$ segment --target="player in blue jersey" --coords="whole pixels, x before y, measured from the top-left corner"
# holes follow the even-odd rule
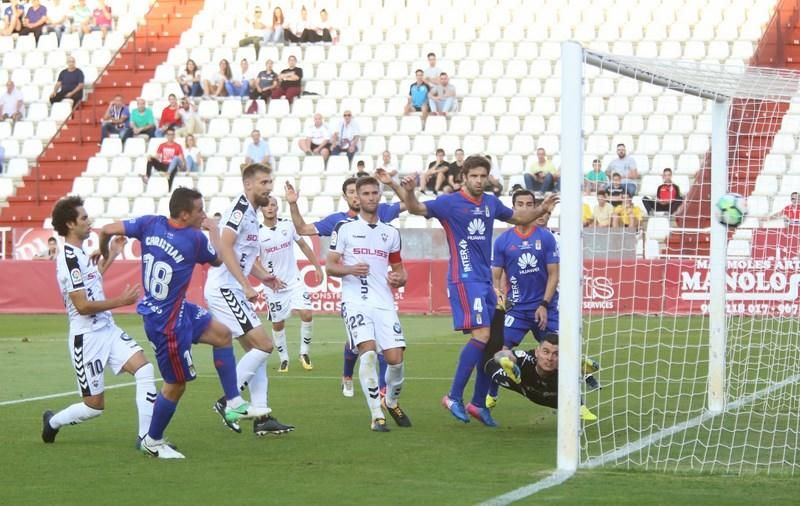
[[[100,235],[100,248],[104,257],[108,258],[110,238],[115,235],[135,238],[140,241],[142,253],[142,278],[145,294],[137,306],[137,313],[143,316],[145,332],[155,348],[157,360],[164,383],[161,393],[157,396],[148,435],[142,440],[141,450],[148,455],[160,458],[185,458],[164,440],[163,433],[174,413],[188,381],[195,379],[196,375],[191,353],[192,344],[200,342],[212,345],[214,363],[227,398],[226,419],[232,422],[251,416],[248,404],[240,397],[236,375],[236,366],[230,330],[212,318],[206,310],[186,301],[186,293],[195,265],[205,263],[217,266],[222,263],[215,252],[219,235],[216,222],[207,218],[203,208],[202,194],[189,188],[178,188],[172,194],[169,205],[170,217],[148,215],[104,226]],[[201,225],[209,230],[211,243],[200,230]]]
[[[318,221],[311,224],[307,224],[301,214],[297,205],[298,193],[290,183],[286,183],[286,199],[289,204],[293,222],[298,234],[308,236],[318,235],[322,237],[330,237],[337,223],[347,219],[356,217],[361,209],[356,188],[357,177],[350,177],[343,182],[342,189],[343,197],[348,206],[348,211],[344,211],[333,213]],[[358,356],[357,350],[352,348],[348,338],[344,346],[344,361],[342,381],[342,392],[345,397],[353,397],[353,375]],[[384,203],[379,204],[377,214],[381,222],[388,223],[396,219],[406,208],[402,202],[392,204]],[[385,393],[386,386],[385,377],[387,366],[382,353],[378,354],[380,368],[379,377],[381,394]]]
[[[378,169],[377,174],[381,182],[392,187],[404,203],[410,213],[438,219],[444,228],[451,258],[448,273],[448,295],[452,312],[454,329],[471,334],[471,338],[462,350],[449,394],[443,397],[442,404],[459,420],[468,424],[470,415],[490,427],[497,426],[485,404],[490,381],[480,366],[480,361],[490,334],[489,328],[497,301],[492,285],[491,266],[491,242],[494,223],[496,219],[514,224],[529,224],[553,207],[558,200],[556,196],[548,197],[540,207],[512,211],[493,195],[482,192],[490,170],[490,162],[483,156],[469,156],[462,165],[463,185],[461,191],[443,195],[423,203],[414,195],[415,177],[406,177],[400,186],[385,171]],[[473,370],[477,368],[475,388],[472,400],[465,408],[463,401],[463,392]]]

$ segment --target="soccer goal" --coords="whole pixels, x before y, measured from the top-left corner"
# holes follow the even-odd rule
[[[799,233],[769,218],[788,201],[789,193],[800,190],[800,163],[793,163],[797,131],[792,100],[797,100],[800,75],[794,71],[601,54],[569,41],[562,46],[561,149],[562,170],[560,311],[561,315],[558,468],[565,471],[603,466],[650,470],[738,473],[795,473],[800,467],[800,332],[798,289],[800,276],[797,248],[784,244]],[[605,170],[618,144],[624,144],[642,176],[632,206],[640,206],[639,195],[654,192],[665,168],[670,168],[684,198],[682,206],[648,215],[641,207],[641,229],[622,226],[606,233],[633,239],[607,242],[601,253],[585,244],[607,232],[582,226],[582,201],[597,202],[596,196],[582,194],[583,176],[593,158],[601,158]],[[748,196],[749,213],[742,226],[730,230],[715,219],[713,204],[728,191]],[[599,361],[601,390],[589,391],[579,379],[582,353]],[[580,398],[599,417],[595,423],[579,421]],[[598,146],[609,146],[606,153],[590,152]]]

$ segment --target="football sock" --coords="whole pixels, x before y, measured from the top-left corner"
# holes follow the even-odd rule
[[[273,338],[274,344],[279,356],[281,362],[289,360],[289,357],[286,342],[286,333],[285,329],[281,330],[273,330]]]
[[[213,359],[226,399],[230,401],[239,396],[239,391],[236,373],[237,373],[235,357],[232,346],[223,348],[213,347]]]
[[[238,380],[239,391],[244,391],[248,386],[254,375],[261,365],[266,362],[270,354],[256,348],[253,348],[242,356],[239,361],[236,368],[236,372]],[[252,398],[252,390],[251,392],[251,400]]]
[[[154,402],[157,396],[157,392],[154,381],[154,369],[152,363],[147,363],[136,371],[134,375],[136,383],[136,401],[138,416],[138,434],[140,438],[147,434],[151,422]]]
[[[159,393],[154,404],[152,420],[148,433],[150,438],[157,441],[163,439],[164,430],[169,423],[176,410],[177,403],[165,398],[162,393]]]
[[[344,352],[344,359],[343,376],[352,378],[353,376],[356,362],[358,359],[358,355],[356,351],[351,348],[349,341],[345,343]]]
[[[459,359],[449,395],[450,399],[461,401],[463,400],[463,392],[473,370],[481,360],[485,344],[473,338],[471,338],[462,349]]]
[[[74,425],[101,415],[104,411],[92,408],[81,402],[72,405],[56,413],[49,421],[50,426],[54,429],[58,429],[63,426],[68,425]]]
[[[266,408],[268,405],[268,386],[267,365],[265,361],[257,370],[249,382],[250,398],[250,402],[253,407]]]
[[[487,404],[485,404],[487,393],[489,392],[489,388],[492,382],[490,376],[486,374],[482,368],[478,367],[476,371],[476,377],[473,397],[471,403],[480,408],[485,408]]]
[[[488,392],[489,395],[493,397],[497,397],[499,392],[499,385],[491,380],[491,376],[490,378],[490,384]]]
[[[309,354],[309,352],[312,340],[313,326],[313,321],[305,322],[301,321],[300,328],[301,343],[300,346],[300,354],[305,355]]]
[[[393,365],[387,365],[385,382],[387,386],[385,400],[388,407],[392,408],[396,406],[401,392],[404,381],[404,363]]]
[[[361,354],[359,362],[359,378],[371,415],[373,419],[385,418],[380,405],[379,386],[377,367],[377,355],[375,351],[368,351]]]
[[[385,389],[387,385],[386,378],[387,364],[382,353],[378,353],[379,377],[379,386],[381,390]]]

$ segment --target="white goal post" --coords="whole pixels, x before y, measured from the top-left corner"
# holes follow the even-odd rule
[[[759,135],[770,139],[781,126],[782,114],[797,95],[800,73],[785,70],[609,55],[585,49],[578,42],[564,42],[561,55],[560,144],[562,182],[560,212],[560,337],[557,466],[563,472],[606,465],[645,469],[744,472],[793,472],[800,467],[800,390],[796,385],[800,379],[800,332],[777,306],[764,316],[729,315],[728,239],[732,232],[713,218],[712,204],[730,189],[728,170],[735,158],[752,156],[743,146],[730,145],[732,104],[742,100],[760,103],[781,104],[769,110],[771,116],[756,119],[768,126],[769,133],[743,131],[737,135]],[[710,117],[710,198],[703,208],[710,225],[710,244],[707,259],[708,289],[702,314],[676,311],[612,311],[587,314],[584,310],[585,281],[582,212],[585,159],[598,153],[584,153],[584,112],[588,68],[618,80],[633,79],[640,86],[672,95],[698,97],[711,104],[701,113]],[[602,392],[585,392],[581,374],[581,356],[600,357]],[[647,298],[646,284],[680,283],[678,279],[635,279],[640,269],[620,270],[632,278],[616,280],[617,284],[631,283]],[[581,399],[600,416],[597,422],[583,423],[579,414]],[[654,302],[647,307],[665,307],[669,294]],[[668,267],[654,270],[654,277],[670,271]],[[761,150],[752,164],[763,164]],[[671,254],[680,263],[681,254]],[[648,391],[657,384],[657,393]]]

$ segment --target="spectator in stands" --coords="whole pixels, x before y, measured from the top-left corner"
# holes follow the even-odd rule
[[[426,119],[429,112],[428,97],[430,89],[429,85],[424,82],[424,73],[420,68],[415,71],[416,81],[410,85],[408,101],[405,107],[404,113],[408,114],[414,111],[421,112],[423,125],[426,121]]]
[[[637,191],[637,186],[640,176],[638,172],[635,160],[627,154],[625,145],[621,143],[617,145],[617,152],[618,158],[610,162],[606,170],[607,175],[610,176],[614,173],[620,174],[626,191],[630,197],[635,195]]]
[[[93,20],[92,11],[86,4],[86,0],[78,0],[78,3],[73,4],[69,17],[71,18],[73,32],[80,32],[84,34],[89,33],[91,30]]]
[[[240,63],[240,68],[232,71],[231,76],[225,83],[226,94],[230,97],[239,97],[243,98],[248,96],[250,85],[249,64],[245,58]]]
[[[792,192],[790,196],[790,203],[779,211],[769,216],[769,219],[772,219],[782,217],[786,225],[800,225],[800,199],[797,192]]]
[[[22,20],[22,27],[19,33],[22,35],[33,34],[37,43],[42,33],[44,27],[47,22],[47,7],[43,6],[39,0],[32,0],[31,4]]]
[[[607,202],[607,194],[605,190],[597,191],[597,196],[598,202],[592,211],[593,219],[593,227],[606,228],[611,226],[612,218],[614,214],[613,206]]]
[[[442,190],[447,180],[447,175],[450,169],[450,163],[445,160],[445,152],[442,148],[438,148],[435,153],[435,157],[434,161],[430,162],[427,169],[423,174],[419,183],[422,193],[426,193],[427,191],[431,191],[435,194]]]
[[[447,114],[455,111],[456,99],[456,91],[454,86],[449,83],[449,75],[443,71],[440,75],[439,84],[433,86],[431,91],[429,100],[430,108],[432,114],[446,116]]]
[[[537,159],[531,168],[529,173],[524,174],[525,185],[528,190],[539,193],[558,191],[560,174],[552,162],[547,156],[544,148],[540,147],[536,151]]]
[[[118,134],[121,139],[125,139],[128,135],[127,133],[130,115],[128,108],[124,103],[121,95],[116,95],[109,105],[105,114],[102,119],[101,126],[101,139],[105,139],[112,134]]]
[[[256,101],[259,98],[268,103],[274,91],[279,85],[279,80],[278,76],[273,69],[273,60],[267,59],[264,70],[260,71],[257,75],[255,81],[255,93],[251,93],[252,102],[247,110],[247,114],[254,114],[258,112],[258,105]]]
[[[595,158],[592,162],[592,169],[586,173],[584,179],[584,191],[589,194],[605,189],[608,183],[608,175],[602,170],[601,161]]]
[[[424,71],[424,81],[431,89],[435,86],[440,84],[440,79],[442,72],[437,65],[437,58],[435,53],[431,52],[427,54],[427,58],[429,65]]]
[[[382,154],[381,167],[395,180],[399,183],[400,179],[399,176],[399,172],[398,168],[393,161],[391,153],[387,150],[384,150]]]
[[[586,227],[591,226],[593,221],[592,210],[588,203],[582,202],[582,218],[583,226]],[[601,189],[597,191],[602,191]]]
[[[220,212],[215,212],[213,216],[213,218],[219,225],[219,223],[221,220],[222,216]]]
[[[130,114],[129,128],[127,132],[128,137],[136,135],[146,135],[148,138],[156,136],[156,125],[152,109],[146,106],[146,101],[142,98],[136,98],[137,106]]]
[[[327,10],[323,8],[319,14],[319,20],[316,26],[312,26],[312,32],[309,36],[308,42],[332,42],[334,39],[339,37],[336,31],[332,26],[329,20],[329,16]]]
[[[5,148],[0,143],[0,174],[3,173],[5,156]]]
[[[60,43],[62,33],[66,30],[66,24],[68,20],[67,13],[68,8],[61,5],[61,0],[50,0],[48,6],[46,22],[42,33],[46,33],[55,32]]]
[[[611,183],[606,188],[609,202],[612,206],[616,207],[623,203],[623,195],[627,195],[625,187],[622,183],[620,174],[619,173],[612,174]]]
[[[201,153],[196,144],[196,141],[194,135],[190,134],[185,137],[185,155],[186,167],[189,172],[197,172],[203,170],[204,161]]]
[[[22,30],[23,24],[23,18],[25,14],[25,7],[21,0],[11,0],[10,4],[6,6],[3,12],[3,20],[4,24],[0,33],[0,35],[6,36],[18,33]]]
[[[463,168],[465,155],[463,149],[459,148],[455,152],[455,161],[450,164],[447,176],[447,181],[442,190],[446,193],[448,193],[460,191],[463,183]]]
[[[269,164],[270,167],[275,168],[275,160],[271,153],[267,139],[262,139],[259,129],[254,129],[251,133],[251,142],[249,142],[245,150],[245,164],[259,163],[260,164]]]
[[[332,149],[332,154],[337,155],[341,153],[345,153],[350,163],[352,163],[353,158],[359,149],[360,135],[360,130],[357,122],[352,119],[352,112],[349,110],[345,110],[342,118],[332,133],[331,141]]]
[[[197,104],[191,102],[187,97],[183,97],[180,102],[180,106],[177,112],[178,117],[183,127],[177,130],[176,129],[176,134],[182,137],[186,137],[193,134],[203,134],[205,131],[205,126],[202,119],[198,116],[198,108]]]
[[[97,0],[97,5],[92,12],[92,30],[97,31],[101,31],[103,40],[105,40],[107,33],[112,29],[113,19],[111,7],[106,4],[105,0]]]
[[[261,44],[265,39],[265,33],[269,27],[262,22],[262,11],[261,7],[257,6],[254,9],[252,19],[246,18],[245,23],[247,27],[247,35],[239,41],[239,47],[245,47],[253,44],[257,60]]]
[[[47,249],[33,256],[33,260],[54,260],[58,253],[58,242],[56,238],[51,236],[47,242]]]
[[[308,12],[305,6],[302,6],[299,15],[299,19],[290,25],[288,29],[285,30],[284,35],[285,39],[289,42],[296,43],[309,42],[313,39],[315,34],[308,19]]]
[[[176,129],[183,126],[181,119],[178,113],[179,110],[177,98],[174,94],[169,94],[168,99],[168,104],[162,111],[158,125],[158,128],[156,132],[156,137],[163,137],[165,132],[169,129]]]
[[[232,78],[232,73],[228,59],[222,59],[219,63],[218,71],[211,74],[208,79],[204,80],[204,92],[205,96],[224,96],[225,89],[225,83]]]
[[[499,197],[502,193],[503,187],[502,182],[502,176],[498,164],[493,163],[492,157],[489,154],[484,156],[489,160],[491,168],[484,186],[484,192],[492,192],[494,195]]]
[[[146,175],[141,178],[146,185],[154,169],[160,172],[166,172],[168,175],[168,188],[171,193],[173,180],[178,170],[186,170],[186,162],[184,158],[182,148],[179,144],[175,142],[175,133],[174,129],[170,128],[166,131],[166,141],[159,145],[155,156],[149,155],[146,170]]]
[[[50,97],[51,104],[70,98],[73,102],[73,109],[78,107],[83,97],[84,81],[84,75],[82,71],[76,67],[76,59],[72,56],[66,56],[67,68],[60,72]]]
[[[6,84],[6,91],[0,97],[0,122],[10,118],[14,122],[22,119],[24,111],[24,98],[22,92],[16,88],[14,83],[12,80],[8,80]]]
[[[302,93],[302,87],[303,69],[296,66],[297,61],[296,56],[292,55],[288,57],[288,67],[280,72],[278,77],[279,81],[279,86],[273,89],[271,98],[276,99],[285,96],[291,105],[294,99]]]
[[[273,11],[272,22],[271,26],[266,29],[263,40],[265,44],[273,43],[276,44],[284,41],[284,26],[286,23],[281,7],[276,7]]]
[[[323,122],[322,114],[316,113],[313,117],[313,124],[308,127],[303,138],[298,141],[299,148],[308,155],[317,154],[321,155],[325,163],[330,155],[330,147],[331,133],[327,126]]]
[[[200,72],[195,61],[191,59],[188,59],[184,68],[178,76],[178,82],[185,96],[190,97],[201,97],[203,94],[203,90]]]
[[[612,218],[612,226],[616,228],[629,228],[638,231],[640,227],[641,223],[642,214],[640,209],[632,203],[631,197],[625,193],[623,194],[622,203],[614,209],[614,214]]]
[[[658,186],[654,199],[648,196],[642,197],[642,203],[650,216],[655,212],[666,212],[673,215],[681,205],[683,201],[679,187],[672,180],[672,170],[669,168],[665,168],[662,173],[662,184]]]

